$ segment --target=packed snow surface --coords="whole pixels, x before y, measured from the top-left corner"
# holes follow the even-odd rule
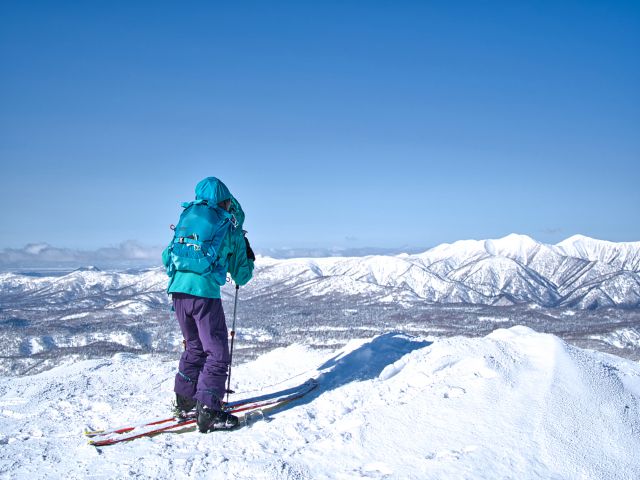
[[[157,357],[118,354],[108,359],[72,363],[29,377],[0,378],[0,477],[13,479],[154,478],[198,479],[203,478],[310,479],[334,478],[533,479],[541,478],[640,479],[640,365],[608,354],[571,347],[553,335],[538,333],[524,326],[497,330],[483,338],[428,339],[393,333],[352,341],[339,351],[315,350],[298,345],[273,350],[252,362],[235,367],[232,374],[238,397],[283,389],[303,383],[309,377],[318,377],[319,387],[304,398],[270,413],[266,419],[233,432],[165,434],[98,449],[87,444],[81,432],[86,425],[96,428],[115,426],[168,414],[176,362],[160,363]]]

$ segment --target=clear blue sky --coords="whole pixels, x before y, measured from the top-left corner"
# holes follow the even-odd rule
[[[250,239],[259,248],[291,246],[429,246],[465,238],[496,238],[515,231],[551,244],[576,233],[616,241],[640,241],[640,4],[636,2],[448,2],[410,1],[226,2],[51,2],[5,1],[0,8],[0,160],[2,168],[0,249],[39,241],[70,248],[99,248],[130,239],[149,245],[167,244],[182,201],[192,199],[194,185],[205,176],[219,176],[245,207]]]

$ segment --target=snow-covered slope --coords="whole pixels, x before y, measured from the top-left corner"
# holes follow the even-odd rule
[[[615,268],[629,271],[640,272],[640,242],[623,242],[617,243],[594,239],[580,235],[575,235],[561,242],[556,245],[557,250],[568,256],[609,264]]]
[[[600,346],[593,344],[591,334],[597,334],[602,340],[619,328],[635,328],[640,299],[639,242],[620,244],[575,237],[556,245],[546,245],[520,234],[494,240],[467,240],[439,246],[417,255],[313,258],[278,260],[259,256],[252,281],[241,289],[239,305],[242,325],[257,333],[253,338],[269,339],[254,346],[264,350],[303,338],[314,344],[337,344],[336,327],[348,332],[341,342],[354,337],[353,327],[369,328],[369,335],[410,324],[420,332],[478,335],[488,332],[475,315],[504,315],[493,309],[510,309],[510,325],[523,324],[558,334],[580,345],[610,350],[616,343],[600,341]],[[181,343],[180,334],[171,318],[166,292],[167,278],[162,268],[134,271],[104,271],[88,268],[70,272],[0,273],[0,341],[3,346],[0,373],[21,374],[43,370],[57,364],[63,355],[84,358],[117,352],[172,352]],[[555,322],[559,309],[579,311],[572,321]],[[235,292],[230,283],[221,291],[227,307]],[[640,349],[634,345],[619,354],[640,359]],[[601,307],[613,310],[592,312]]]
[[[571,347],[552,335],[539,334],[525,327],[516,327],[481,338],[425,339],[390,333],[366,340],[354,341],[338,352],[320,352],[296,345],[273,351],[234,370],[235,390],[251,393],[296,385],[316,374],[321,386],[307,397],[271,414],[269,419],[232,433],[200,433],[168,434],[96,450],[85,443],[81,432],[86,423],[96,427],[120,424],[164,414],[169,409],[175,363],[158,363],[156,357],[119,354],[110,359],[85,361],[60,367],[31,377],[0,379],[0,477],[5,478],[166,478],[187,479],[235,478],[302,479],[343,478],[521,479],[550,478],[640,479],[640,365],[617,357]]]
[[[640,307],[640,242],[619,244],[594,240],[586,237],[574,237],[555,246],[543,244],[523,235],[510,235],[501,239],[476,241],[468,240],[441,245],[418,255],[378,256],[367,257],[277,260],[260,258],[255,282],[246,287],[249,294],[259,295],[266,291],[273,292],[287,291],[291,294],[317,296],[331,292],[344,295],[366,295],[373,301],[381,302],[388,301],[494,305],[531,304],[546,307],[596,308],[601,307]]]
[[[501,305],[530,304],[545,307],[567,307],[585,309],[604,307],[621,307],[632,308],[640,306],[640,242],[614,243],[575,236],[556,245],[543,244],[523,235],[510,235],[498,240],[467,240],[439,246],[418,255],[316,258],[277,260],[264,257],[258,257],[254,279],[243,289],[245,298],[254,298],[266,295],[317,297],[329,295],[351,298],[355,296],[373,303],[398,303],[409,307],[413,302],[424,303]],[[139,315],[151,309],[166,306],[166,276],[161,268],[137,273],[102,272],[93,270],[77,271],[61,277],[35,277],[11,273],[0,274],[0,292],[6,305],[46,306],[48,311],[66,310],[70,307],[115,309],[125,314]]]
[[[35,276],[8,272],[0,274],[0,290],[5,308],[23,305],[31,306],[51,312],[62,311],[69,314],[69,310],[88,308],[124,309],[124,313],[134,313],[138,311],[144,311],[166,304],[166,275],[158,269],[145,270],[138,272],[101,271],[94,268],[76,270],[65,275]]]

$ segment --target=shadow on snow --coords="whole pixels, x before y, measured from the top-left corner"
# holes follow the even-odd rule
[[[432,342],[416,339],[403,333],[391,332],[376,337],[370,341],[347,353],[339,353],[317,369],[321,374],[317,377],[318,387],[301,398],[274,410],[272,413],[275,414],[303,404],[309,404],[325,392],[337,389],[349,383],[369,380],[377,378],[386,367],[396,362],[408,353],[429,346]],[[303,387],[301,385],[290,390],[298,390]]]

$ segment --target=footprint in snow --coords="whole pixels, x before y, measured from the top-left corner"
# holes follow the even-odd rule
[[[447,386],[442,386],[436,391],[443,396],[442,397],[447,399],[460,397],[466,393],[466,390],[462,387],[446,385]]]
[[[393,475],[393,471],[387,463],[381,462],[372,462],[361,467],[358,473],[361,478],[382,478],[387,477]]]
[[[435,452],[431,452],[424,457],[428,460],[432,460],[436,461],[439,460],[443,461],[458,460],[465,455],[474,451],[477,450],[478,447],[474,445],[470,445],[459,450],[452,450],[446,449]]]

